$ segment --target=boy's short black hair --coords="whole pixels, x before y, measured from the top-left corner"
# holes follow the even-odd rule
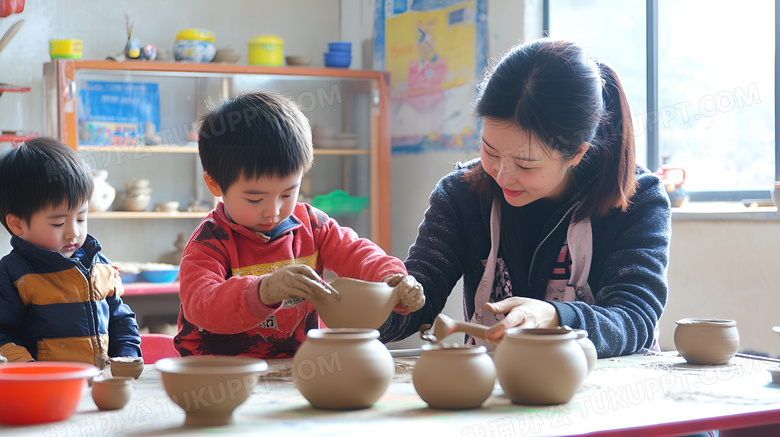
[[[6,220],[7,214],[13,214],[28,223],[34,214],[48,207],[57,207],[65,201],[70,209],[78,208],[91,198],[94,185],[92,172],[87,164],[76,151],[53,138],[47,137],[37,137],[5,151],[0,157],[0,220],[5,228],[11,232]]]
[[[241,177],[248,178],[264,177],[283,178],[301,171],[306,172],[312,167],[313,153],[310,123],[294,102],[279,94],[266,92],[253,92],[227,99],[203,119],[199,132],[199,154],[204,171],[210,175],[224,192]]]

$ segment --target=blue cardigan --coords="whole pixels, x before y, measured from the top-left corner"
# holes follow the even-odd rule
[[[587,330],[601,357],[630,354],[652,346],[656,326],[666,304],[668,292],[667,269],[671,231],[671,208],[669,199],[658,177],[639,166],[636,173],[638,188],[627,211],[611,210],[606,216],[591,218],[593,237],[593,250],[588,282],[595,299],[594,306],[583,302],[549,302],[556,307],[561,325]],[[455,170],[439,181],[429,200],[430,204],[405,263],[407,269],[424,287],[426,303],[423,309],[404,316],[394,313],[380,329],[382,342],[398,341],[418,332],[421,324],[431,323],[444,307],[448,297],[460,278],[464,280],[464,318],[469,321],[474,312],[474,298],[490,249],[490,220],[491,200],[483,197],[470,189],[463,176],[477,161],[457,165]],[[554,226],[561,220],[568,224],[574,203],[582,199],[588,188],[588,183],[579,182],[574,195],[562,204],[545,222],[541,231],[548,237],[541,239],[530,272],[522,271],[506,259],[512,284],[528,284],[511,290],[514,296],[543,298],[555,262],[566,238],[567,226]],[[592,173],[579,180],[593,179]],[[502,209],[514,208],[505,203]]]
[[[78,249],[74,257],[66,258],[57,252],[40,248],[16,236],[11,239],[13,250],[0,260],[0,351],[9,361],[54,360],[86,362],[101,366],[106,358],[122,356],[141,357],[140,340],[135,315],[120,298],[123,288],[117,271],[100,252],[100,243],[89,234],[82,247]]]

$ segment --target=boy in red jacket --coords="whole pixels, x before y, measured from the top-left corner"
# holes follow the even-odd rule
[[[320,278],[323,270],[328,269],[340,276],[372,281],[384,281],[394,287],[401,301],[395,311],[403,313],[420,309],[425,300],[422,288],[397,258],[389,256],[378,246],[309,205],[296,202],[302,177],[312,166],[313,152],[309,122],[297,106],[286,98],[272,93],[256,92],[229,99],[204,118],[199,133],[199,152],[206,182],[211,192],[222,199],[194,232],[185,248],[180,270],[180,289],[181,307],[175,344],[181,355],[240,355],[268,358],[291,357],[305,338],[307,330],[318,327],[318,317],[309,299],[319,295],[338,300],[337,292]]]

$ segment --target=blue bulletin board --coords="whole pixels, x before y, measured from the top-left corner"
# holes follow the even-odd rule
[[[157,83],[140,83],[88,81],[79,91],[78,123],[79,127],[79,145],[129,145],[144,144],[144,123],[151,122],[159,130],[160,122],[159,90]]]

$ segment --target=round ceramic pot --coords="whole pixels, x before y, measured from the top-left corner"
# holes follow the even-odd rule
[[[587,359],[582,347],[576,342],[577,334],[571,330],[557,329],[515,329],[508,330],[506,336],[497,347],[494,356],[498,379],[505,393],[513,403],[526,404],[548,405],[566,403],[572,398],[586,378],[588,371]]]
[[[452,347],[426,346],[422,350],[412,374],[414,387],[421,398],[432,408],[449,409],[468,409],[480,407],[493,391],[496,375],[496,370],[493,361],[487,353],[485,346],[471,347],[466,346]]]
[[[379,332],[372,329],[343,329],[313,329],[307,332],[307,337],[294,356],[292,364],[292,376],[297,387],[303,396],[316,408],[346,410],[368,408],[380,398],[387,388],[394,373],[394,362],[389,350],[378,340]]]
[[[136,379],[140,377],[144,369],[143,358],[139,357],[114,357],[109,360],[111,373],[113,377],[128,376]]]
[[[597,351],[594,344],[588,337],[588,332],[583,329],[577,329],[572,331],[577,335],[576,341],[582,349],[585,354],[587,359],[588,369],[588,375],[592,372],[595,367],[598,358]]]
[[[133,389],[133,384],[134,378],[127,376],[125,377],[118,377],[103,379],[94,379],[92,382],[92,390],[91,395],[97,407],[102,410],[114,410],[123,408],[130,399]]]
[[[392,287],[383,282],[371,282],[348,278],[338,278],[329,284],[339,292],[340,296],[338,300],[330,296],[316,296],[311,301],[325,325],[329,328],[377,329],[387,320],[399,300]]]
[[[674,332],[674,343],[679,353],[691,364],[707,364],[712,365],[728,363],[737,351],[739,347],[739,336],[735,320],[685,318],[676,321],[677,325]]]

